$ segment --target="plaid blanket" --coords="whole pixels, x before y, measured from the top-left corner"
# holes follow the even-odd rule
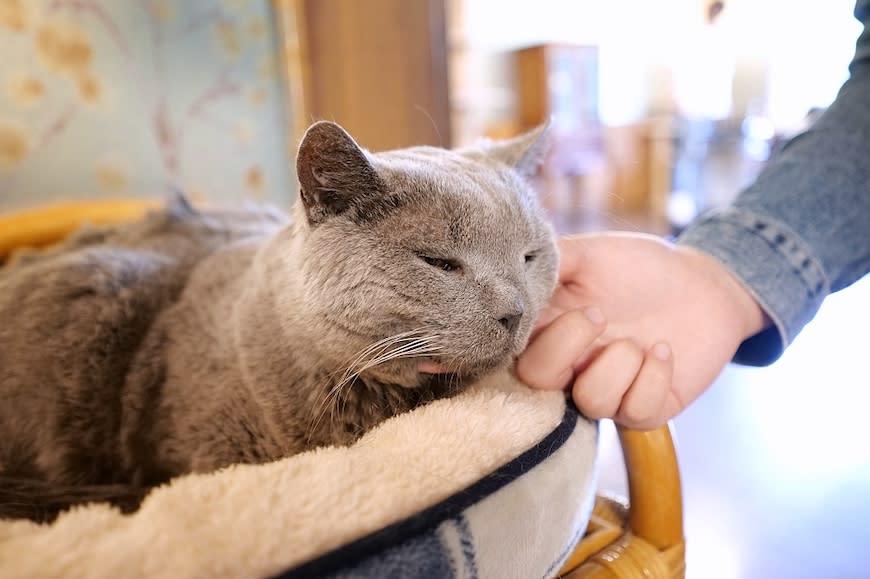
[[[516,577],[530,578],[551,577],[558,571],[584,532],[594,498],[591,474],[578,459],[588,454],[590,441],[589,423],[571,407],[567,407],[562,422],[536,445],[489,475],[438,504],[386,528],[326,554],[302,566],[278,575],[282,579],[328,577],[336,579],[402,577],[470,579]]]

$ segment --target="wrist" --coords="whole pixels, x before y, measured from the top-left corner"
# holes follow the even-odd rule
[[[727,268],[714,258],[703,252],[687,246],[677,246],[676,250],[686,259],[690,266],[703,275],[715,290],[717,296],[723,300],[736,319],[739,336],[739,343],[757,334],[771,325],[771,320],[752,294]]]

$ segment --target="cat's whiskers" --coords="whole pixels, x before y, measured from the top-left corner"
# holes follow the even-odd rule
[[[343,372],[342,378],[339,382],[346,380],[356,367],[364,360],[374,354],[376,350],[380,353],[399,341],[417,339],[421,333],[429,330],[428,325],[423,327],[389,336],[375,342],[364,348],[348,362],[342,365],[344,370],[338,370],[329,377],[335,376],[339,372]]]
[[[365,359],[369,360],[377,358],[389,350],[389,348],[398,343],[405,341],[413,342],[422,338],[432,339],[436,339],[437,335],[432,332],[435,328],[427,325],[411,330],[392,335],[377,341],[363,349],[350,363],[346,364],[342,377],[339,381],[339,385],[347,380],[351,379],[354,373],[358,374],[362,369],[357,370],[360,364],[365,365]]]
[[[394,350],[390,350],[369,361],[360,369],[352,374],[350,378],[340,387],[337,395],[341,404],[347,404],[347,397],[341,396],[342,390],[350,386],[359,375],[366,370],[395,359],[419,357],[437,353],[442,350],[441,346],[433,345],[429,343],[432,338],[421,338],[398,348]],[[331,407],[333,414],[337,405]]]
[[[406,333],[381,340],[374,345],[367,348],[355,359],[352,365],[346,368],[341,378],[331,390],[325,399],[324,404],[337,400],[346,402],[345,398],[340,395],[345,386],[349,385],[364,371],[381,362],[376,362],[393,352],[405,350],[421,339],[406,336],[411,332]],[[390,347],[404,341],[411,341],[391,352]],[[329,404],[331,415],[333,417],[338,404]],[[362,367],[355,370],[361,363]],[[368,356],[370,361],[365,362]]]
[[[437,353],[442,349],[441,346],[430,344],[434,337],[414,339],[410,342],[392,350],[387,348],[379,350],[369,361],[364,363],[360,368],[356,370],[349,368],[342,380],[338,382],[331,392],[334,398],[340,397],[342,389],[351,384],[363,372],[371,368],[395,359],[414,357],[420,357]]]
[[[361,373],[373,367],[395,359],[413,357],[420,357],[437,353],[441,350],[441,346],[433,342],[439,337],[431,332],[432,328],[425,326],[386,337],[367,346],[360,351],[345,368],[340,378],[328,392],[318,406],[307,437],[309,443],[328,410],[331,418],[335,419],[335,413],[343,403],[347,403],[347,397],[343,395],[343,391],[352,384]],[[329,376],[337,376],[338,371]]]
[[[448,384],[447,388],[449,393],[454,393],[458,392],[461,381],[460,377],[462,374],[463,366],[462,362],[460,362],[455,372],[451,372],[448,376]]]
[[[422,338],[416,341],[406,344],[394,350],[387,351],[366,363],[362,368],[354,373],[357,375],[370,368],[401,357],[417,357],[438,352],[443,349],[441,346],[428,343],[428,339]]]

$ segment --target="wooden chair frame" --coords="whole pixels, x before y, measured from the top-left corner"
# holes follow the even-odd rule
[[[683,579],[685,570],[681,483],[671,428],[669,425],[650,432],[639,432],[617,427],[627,473],[629,490],[628,502],[602,494],[598,494],[586,533],[558,575],[565,578]],[[66,203],[0,215],[0,264],[15,250],[24,247],[40,247],[59,241],[84,223],[107,224],[129,221],[141,216],[156,203],[140,200],[115,200]]]

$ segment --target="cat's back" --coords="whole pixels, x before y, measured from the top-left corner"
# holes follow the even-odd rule
[[[60,245],[43,251],[24,254],[0,270],[0,343],[7,347],[0,348],[0,377],[5,375],[15,351],[19,354],[30,347],[44,352],[46,343],[74,346],[103,323],[149,317],[148,312],[175,300],[185,285],[192,270],[207,257],[246,238],[267,238],[287,222],[287,218],[272,208],[253,205],[231,210],[196,211],[184,202],[175,202],[164,210],[152,212],[140,221],[111,227],[85,228]]]
[[[88,462],[110,472],[114,454],[111,444],[117,441],[119,394],[135,354],[158,315],[178,298],[195,266],[210,255],[245,238],[270,235],[287,221],[278,211],[254,207],[230,211],[197,212],[181,201],[164,210],[152,213],[138,223],[86,230],[56,248],[26,255],[0,270],[0,472],[50,472],[52,464],[71,463],[70,456],[53,456],[66,447],[62,441],[79,438],[74,446],[86,449],[90,455],[71,462]]]

